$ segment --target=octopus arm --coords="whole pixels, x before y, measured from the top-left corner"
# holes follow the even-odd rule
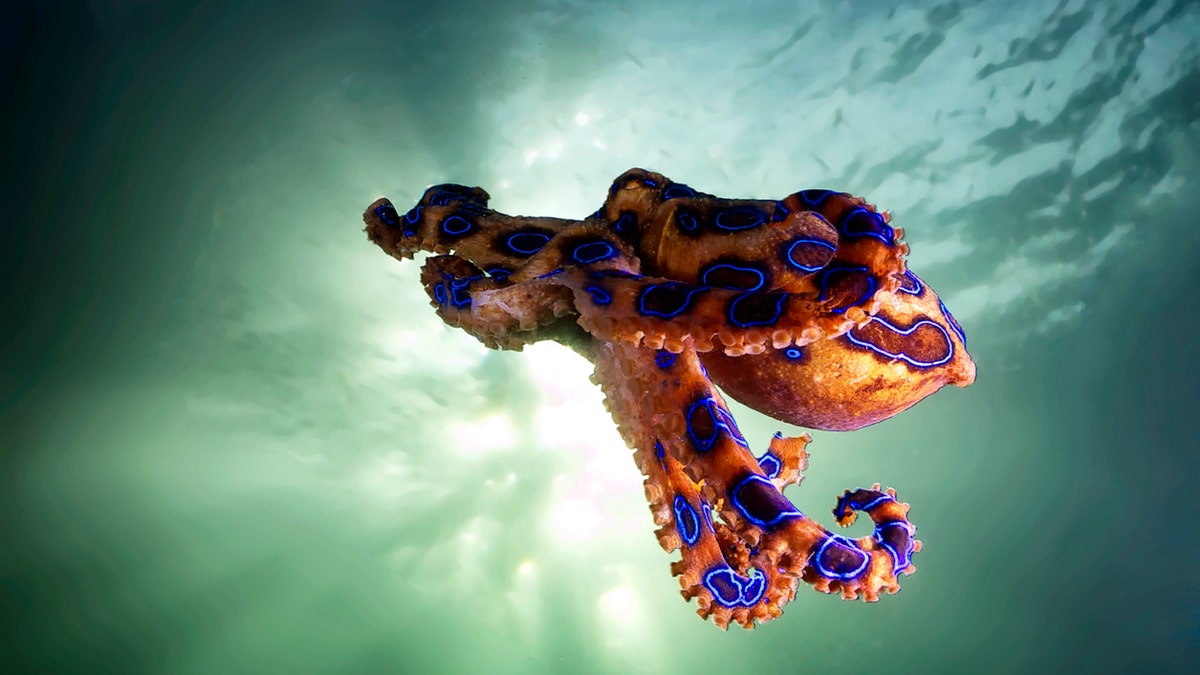
[[[751,453],[718,392],[704,375],[695,352],[688,348],[677,354],[614,343],[597,342],[592,353],[597,368],[593,379],[605,390],[607,404],[646,479],[646,492],[658,529],[659,542],[667,551],[681,549],[682,558],[671,566],[686,598],[697,598],[697,612],[725,628],[732,622],[748,628],[777,616],[801,579],[819,591],[875,601],[881,593],[898,591],[897,576],[915,571],[909,558],[920,546],[913,536],[915,529],[907,519],[908,505],[897,503],[893,492],[878,489],[847,491],[834,510],[840,524],[850,524],[856,512],[865,512],[877,523],[874,534],[854,541],[831,533],[797,510]],[[804,462],[806,438],[778,439],[771,446],[783,456],[783,470],[797,478]]]

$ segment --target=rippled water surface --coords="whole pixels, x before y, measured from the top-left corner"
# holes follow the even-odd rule
[[[1200,324],[1187,302],[1200,287],[1200,4],[1186,0],[734,2],[150,2],[106,0],[89,3],[9,2],[0,10],[5,172],[0,193],[10,207],[1,259],[0,658],[3,672],[818,673],[853,668],[900,672],[1194,672],[1200,664],[1200,511],[1195,502]],[[912,248],[910,261],[952,307],[969,336],[980,375],[971,388],[942,392],[894,419],[854,433],[816,433],[806,483],[788,492],[802,510],[823,519],[843,488],[880,482],[898,487],[926,545],[901,593],[868,606],[801,590],[782,618],[751,631],[721,632],[679,597],[642,496],[640,477],[579,357],[555,344],[495,353],[437,319],[418,282],[418,267],[385,257],[361,233],[361,210],[380,194],[406,206],[433,182],[484,185],[502,212],[581,217],[598,207],[613,176],[642,165],[716,195],[775,198],[808,186],[848,190],[892,211]],[[741,429],[759,451],[780,424],[735,406]]]

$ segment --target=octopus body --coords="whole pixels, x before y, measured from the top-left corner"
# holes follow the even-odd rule
[[[430,187],[415,207],[401,214],[387,198],[372,203],[363,216],[370,239],[398,260],[429,251],[420,277],[440,317],[496,349],[516,349],[546,338],[568,345],[592,361],[608,407],[645,478],[645,490],[662,548],[683,553],[671,566],[686,599],[696,598],[698,613],[725,629],[731,621],[748,628],[779,615],[801,580],[820,591],[871,601],[899,589],[898,575],[915,572],[911,556],[921,548],[905,504],[879,485],[844,492],[832,512],[843,527],[864,512],[875,524],[873,534],[855,540],[829,531],[798,510],[782,493],[807,466],[808,433],[791,438],[776,434],[763,456],[753,456],[720,391],[782,422],[818,429],[851,430],[891,417],[947,384],[966,386],[976,377],[961,328],[931,288],[906,267],[902,231],[864,199],[828,190],[802,190],[779,200],[720,199],[643,169],[631,169],[614,180],[602,208],[584,220],[511,216],[488,209],[489,196],[482,188],[448,184]]]

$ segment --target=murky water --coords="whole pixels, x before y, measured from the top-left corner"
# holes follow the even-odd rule
[[[164,3],[10,3],[1,11],[7,171],[0,193],[19,213],[0,252],[4,296],[0,496],[0,654],[7,672],[766,672],[1143,672],[1194,671],[1200,664],[1199,510],[1195,502],[1200,326],[1187,301],[1200,287],[1200,5],[1192,1],[766,2],[508,2]],[[912,248],[910,261],[950,304],[969,335],[980,377],[969,389],[942,392],[892,420],[854,433],[816,433],[807,480],[788,493],[804,511],[823,517],[843,488],[879,481],[899,488],[926,545],[901,593],[868,606],[801,590],[780,619],[751,631],[720,632],[680,598],[641,495],[640,478],[578,356],[555,345],[492,353],[434,316],[411,265],[386,258],[361,234],[361,210],[380,194],[407,206],[432,182],[483,185],[503,212],[582,217],[598,207],[613,176],[642,165],[717,195],[774,198],[808,186],[850,190],[892,211]],[[738,406],[741,429],[759,451],[780,424]]]

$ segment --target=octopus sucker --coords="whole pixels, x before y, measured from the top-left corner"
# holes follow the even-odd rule
[[[701,192],[652,171],[634,168],[614,179],[600,208],[585,220],[507,215],[492,209],[485,189],[455,184],[434,185],[403,214],[386,197],[374,201],[363,214],[369,239],[399,261],[429,252],[420,279],[439,317],[494,349],[515,350],[543,339],[563,343],[594,363],[593,381],[605,394],[605,405],[645,479],[644,490],[659,545],[680,557],[669,565],[685,600],[696,600],[696,612],[724,629],[732,623],[748,628],[778,617],[802,581],[820,592],[871,602],[900,589],[899,577],[916,572],[912,557],[922,549],[906,503],[880,484],[844,491],[833,509],[834,522],[845,527],[863,513],[875,524],[873,534],[855,540],[832,532],[795,507],[782,490],[803,480],[811,435],[775,436],[756,458],[726,404],[725,395],[779,421],[813,429],[852,430],[890,418],[948,384],[967,387],[976,376],[962,327],[929,286],[907,267],[904,231],[892,224],[892,214],[846,192],[805,188],[779,199],[728,199]]]

